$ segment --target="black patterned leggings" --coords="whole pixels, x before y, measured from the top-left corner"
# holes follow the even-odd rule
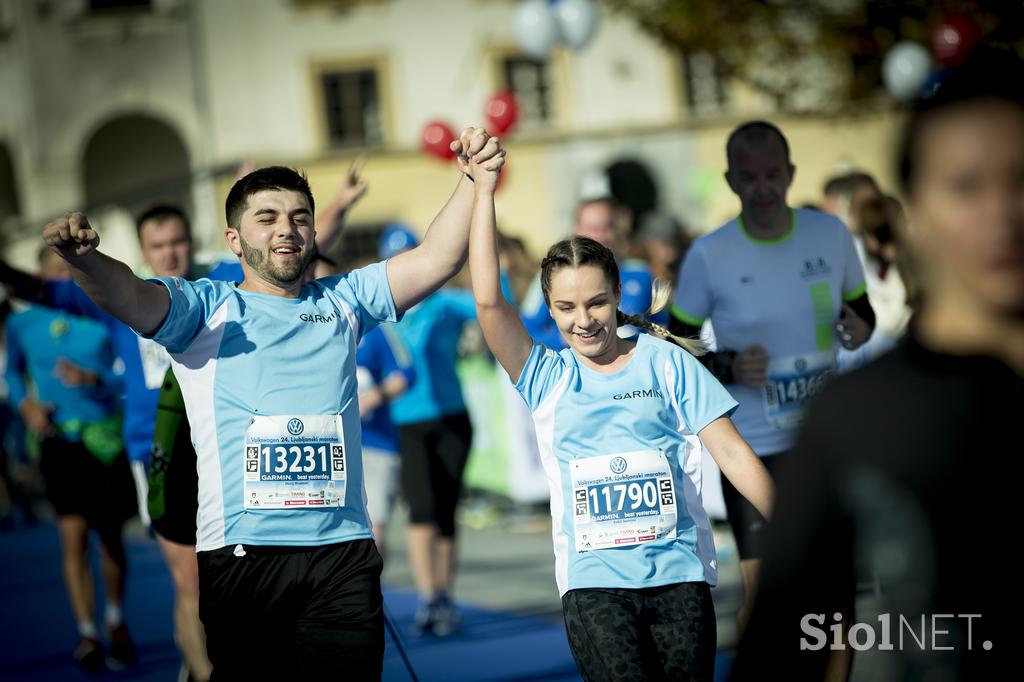
[[[581,589],[568,591],[561,599],[571,651],[586,682],[667,680],[713,681],[717,637],[715,612],[709,586],[704,581],[641,589]]]

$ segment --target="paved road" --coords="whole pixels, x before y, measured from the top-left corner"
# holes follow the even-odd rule
[[[459,522],[458,571],[455,592],[457,599],[492,609],[553,619],[562,623],[561,607],[555,583],[550,517],[544,508],[535,513],[522,512],[501,514],[485,503],[470,500],[460,509]],[[735,646],[735,613],[742,600],[739,569],[731,533],[724,527],[716,528],[715,539],[719,561],[719,585],[713,592],[717,611],[719,649],[729,650]],[[399,505],[387,534],[387,552],[383,581],[387,585],[409,589],[413,585],[405,551],[404,534],[406,510]]]
[[[464,609],[464,632],[446,640],[412,636],[411,623],[415,602],[404,546],[405,511],[400,507],[388,535],[391,550],[383,571],[387,603],[422,680],[560,681],[577,680],[565,641],[559,601],[554,581],[548,514],[498,514],[491,507],[470,501],[460,513],[459,577],[454,594]],[[86,679],[73,668],[69,654],[74,641],[74,626],[61,584],[56,529],[46,521],[37,527],[0,534],[0,679],[41,681]],[[156,546],[137,523],[128,529],[131,572],[126,613],[140,648],[140,666],[101,678],[154,682],[174,680],[179,661],[171,636],[171,601],[170,580]],[[719,586],[713,591],[718,619],[720,680],[735,642],[734,616],[741,597],[738,566],[730,532],[721,526],[715,532],[720,567]],[[867,651],[854,657],[853,682],[896,680],[877,652]],[[385,680],[408,680],[403,664],[390,643],[385,662]],[[858,601],[858,620],[872,622],[877,605],[868,594]]]

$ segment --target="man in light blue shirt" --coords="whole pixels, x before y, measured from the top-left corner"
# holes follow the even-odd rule
[[[378,677],[382,668],[383,626],[379,580],[381,561],[373,543],[363,493],[354,351],[360,338],[381,321],[392,321],[455,274],[465,261],[473,194],[471,177],[465,175],[418,248],[346,275],[305,283],[302,276],[315,255],[314,204],[306,179],[293,170],[272,166],[240,178],[227,197],[225,239],[241,260],[246,277],[241,284],[174,278],[143,282],[125,266],[95,250],[100,239],[82,214],[69,214],[45,227],[43,238],[70,262],[76,280],[96,303],[169,350],[185,399],[199,462],[198,540],[201,608],[213,670],[250,678],[309,676],[328,670],[342,670],[358,679]],[[465,173],[470,157],[500,168],[505,151],[481,129],[467,129],[453,145]]]

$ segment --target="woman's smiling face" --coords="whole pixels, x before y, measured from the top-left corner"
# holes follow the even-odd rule
[[[602,269],[594,265],[585,265],[578,267],[561,267],[553,272],[550,279],[549,296],[549,309],[557,327],[571,349],[580,355],[597,361],[616,349],[618,324],[617,313],[620,297],[620,290],[609,281]]]

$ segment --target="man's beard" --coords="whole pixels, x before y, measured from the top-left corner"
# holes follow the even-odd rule
[[[238,234],[244,260],[261,278],[268,282],[282,286],[291,286],[301,279],[307,267],[316,255],[317,251],[315,244],[312,249],[307,250],[301,259],[297,259],[295,263],[287,265],[277,265],[272,260],[269,246],[265,253],[251,246]]]

